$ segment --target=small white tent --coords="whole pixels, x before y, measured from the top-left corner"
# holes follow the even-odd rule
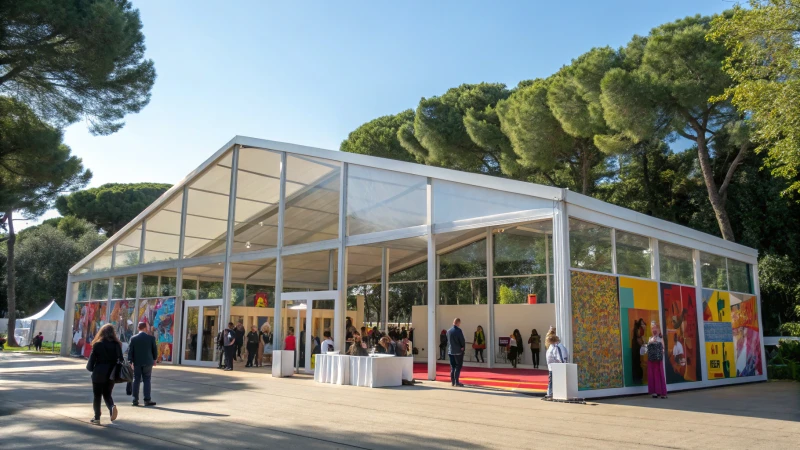
[[[23,329],[27,328],[28,332],[25,341],[27,345],[29,341],[41,331],[44,337],[44,341],[52,341],[56,342],[60,341],[61,333],[63,326],[64,314],[64,310],[55,303],[53,300],[48,306],[36,314],[19,320],[23,324]]]

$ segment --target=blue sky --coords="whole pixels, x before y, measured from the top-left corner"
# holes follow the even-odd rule
[[[158,75],[150,103],[141,113],[127,117],[127,125],[113,136],[91,137],[84,122],[67,128],[64,140],[95,174],[91,186],[112,182],[177,182],[236,134],[332,149],[336,149],[351,130],[373,118],[415,107],[421,97],[434,96],[462,83],[501,82],[514,87],[520,80],[548,76],[584,52],[596,46],[622,46],[635,34],[647,34],[652,27],[689,15],[718,13],[734,4],[724,0],[622,0],[553,2],[549,1],[408,1],[319,1],[315,2],[132,0],[143,20],[148,57],[154,60]]]

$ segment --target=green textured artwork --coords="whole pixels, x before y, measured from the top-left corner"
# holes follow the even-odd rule
[[[580,390],[602,389],[623,387],[623,372],[620,325],[620,312],[617,277],[576,271],[571,271],[571,296],[573,319],[573,362],[578,365],[578,384]]]

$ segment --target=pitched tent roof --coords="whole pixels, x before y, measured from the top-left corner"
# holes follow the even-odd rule
[[[62,321],[64,318],[64,310],[57,305],[55,301],[51,301],[49,305],[37,313],[31,316],[19,320],[28,321],[32,320],[43,321],[51,320],[54,321]]]
[[[415,175],[498,191],[525,195],[555,201],[565,201],[572,204],[635,224],[639,224],[672,234],[680,235],[698,242],[732,251],[753,258],[757,257],[757,250],[677,224],[614,205],[564,189],[497,177],[370,156],[324,149],[242,136],[236,136],[214,153],[202,164],[164,194],[112,237],[71,268],[69,273],[76,274],[88,263],[97,258],[110,268],[112,251],[113,246],[128,237],[129,232],[141,226],[143,220],[166,205],[187,186],[227,155],[229,150],[235,145],[269,150],[326,159],[346,163]]]

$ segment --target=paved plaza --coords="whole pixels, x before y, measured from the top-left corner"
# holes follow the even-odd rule
[[[0,353],[0,448],[207,448],[508,448],[729,448],[797,448],[800,441],[800,383],[770,382],[673,394],[665,401],[642,396],[593,401],[586,405],[550,403],[530,396],[510,392],[471,388],[453,389],[449,384],[425,381],[414,387],[375,389],[317,384],[307,376],[279,380],[257,372],[223,372],[213,369],[165,366],[154,368],[154,398],[159,404],[152,408],[133,408],[121,385],[113,392],[120,411],[118,420],[110,426],[105,410],[102,427],[90,425],[92,396],[89,375],[82,360],[46,356]]]

